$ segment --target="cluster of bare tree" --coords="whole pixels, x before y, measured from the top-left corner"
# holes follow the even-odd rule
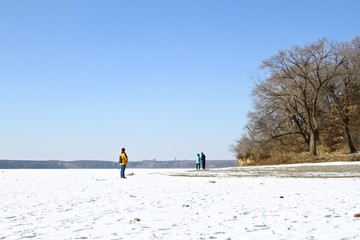
[[[316,156],[320,146],[330,152],[345,148],[352,153],[357,151],[356,146],[360,141],[360,132],[358,128],[360,124],[360,36],[356,36],[351,42],[330,42],[326,38],[304,47],[297,46],[287,50],[280,51],[277,55],[263,61],[261,68],[264,77],[258,77],[253,93],[255,103],[253,111],[249,113],[246,128],[246,133],[233,145],[233,149],[239,158],[243,157],[257,159],[268,159],[272,154],[282,152],[309,152],[310,156]]]

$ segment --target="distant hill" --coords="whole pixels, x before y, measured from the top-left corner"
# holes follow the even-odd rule
[[[50,160],[46,161],[38,160],[0,160],[0,169],[59,169],[82,168],[116,168],[118,164],[114,162],[106,161],[90,161],[86,160],[74,161],[66,161]]]
[[[109,161],[105,161],[97,160],[99,161],[89,160],[67,161],[49,160],[45,161],[35,160],[0,160],[0,169],[106,169],[119,168],[119,164],[117,162]],[[146,161],[129,162],[127,166],[129,168],[195,168],[195,161],[185,160],[161,161],[151,160]],[[237,166],[237,160],[206,160],[206,168],[217,168],[232,167]]]

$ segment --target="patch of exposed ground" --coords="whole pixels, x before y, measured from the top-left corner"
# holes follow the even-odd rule
[[[245,167],[227,168],[219,169],[199,170],[201,171],[194,170],[190,170],[182,172],[178,172],[166,173],[172,176],[202,177],[267,177],[290,178],[360,178],[360,162],[355,163],[339,164],[326,165],[320,164],[300,164],[288,165],[266,166]]]

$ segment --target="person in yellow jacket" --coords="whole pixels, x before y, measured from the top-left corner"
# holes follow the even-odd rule
[[[128,157],[125,151],[125,148],[122,148],[119,156],[119,162],[121,171],[120,172],[121,174],[121,178],[125,178],[126,180],[125,173],[126,166],[128,162]]]

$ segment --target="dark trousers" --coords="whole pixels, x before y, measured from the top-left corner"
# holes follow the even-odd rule
[[[121,165],[120,168],[120,172],[121,178],[125,178],[125,173],[126,165]]]
[[[205,160],[203,160],[202,163],[202,168],[205,169]]]

